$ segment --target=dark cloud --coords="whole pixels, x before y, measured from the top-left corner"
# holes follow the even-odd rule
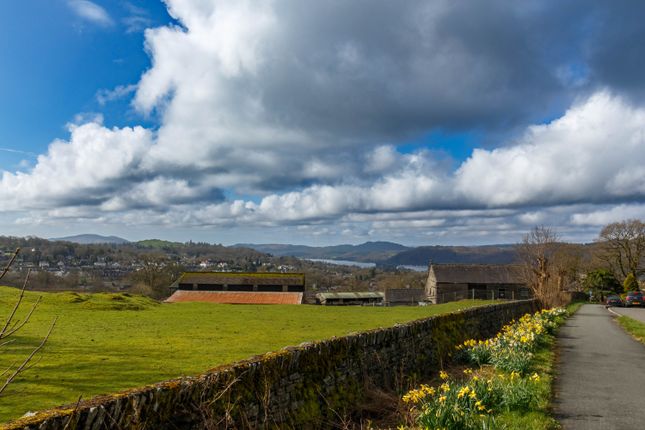
[[[436,230],[476,228],[513,231],[528,222],[551,219],[562,223],[574,216],[580,224],[589,219],[573,211],[585,205],[603,206],[594,221],[617,215],[604,206],[621,204],[638,214],[645,194],[642,141],[645,122],[642,108],[645,26],[641,25],[645,4],[626,1],[609,2],[577,0],[456,2],[451,0],[394,2],[383,0],[305,2],[294,0],[271,2],[167,0],[172,16],[182,23],[146,31],[146,45],[153,63],[138,83],[134,105],[142,114],[158,113],[159,128],[107,129],[98,123],[74,127],[69,142],[55,142],[30,173],[4,174],[0,191],[11,210],[32,207],[29,202],[88,207],[129,221],[147,219],[167,225],[293,225],[341,222],[354,215],[367,218],[350,226],[369,231],[368,224],[397,232],[429,226]],[[403,143],[437,131],[464,133],[475,131],[488,146],[475,150],[467,160],[458,160],[456,171],[425,148],[406,155],[396,149]],[[377,219],[379,215],[418,214],[405,222]],[[129,94],[131,87],[121,87],[101,94],[106,99]],[[489,220],[483,213],[490,209],[512,211]],[[426,211],[450,210],[434,219],[422,219]],[[225,196],[246,196],[233,202]]]
[[[587,45],[589,66],[596,82],[619,91],[639,103],[643,103],[643,96],[645,92],[645,29],[643,22],[645,15],[645,3],[639,1],[618,0],[609,2],[598,1],[594,3],[593,24],[589,30]]]

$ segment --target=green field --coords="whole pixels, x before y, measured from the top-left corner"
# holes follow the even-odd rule
[[[344,335],[351,332],[381,327],[486,303],[482,301],[467,301],[424,307],[398,307],[394,308],[354,307],[221,305],[200,303],[159,304],[143,297],[118,294],[80,294],[68,293],[43,293],[43,301],[28,324],[20,332],[14,343],[0,348],[0,368],[4,369],[29,352],[46,332],[53,318],[59,316],[58,323],[36,365],[16,380],[0,398],[0,423],[15,418],[27,412],[75,402],[81,395],[86,399],[98,394],[104,394],[185,375],[199,374],[213,367],[303,342]],[[0,286],[0,315],[5,318],[17,297],[17,290]],[[26,304],[32,303],[40,293],[27,293]],[[29,306],[22,306],[23,315]]]

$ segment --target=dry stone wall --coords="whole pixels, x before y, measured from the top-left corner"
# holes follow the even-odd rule
[[[108,396],[101,396],[79,404],[49,410],[7,425],[6,429],[72,430],[129,429],[279,428],[319,428],[332,427],[339,417],[348,416],[364,398],[367,391],[374,388],[401,391],[421,380],[433,376],[457,345],[467,339],[491,337],[506,323],[538,308],[537,301],[528,300],[487,306],[428,318],[398,325],[283,349],[247,360],[213,369],[200,376],[172,380]]]

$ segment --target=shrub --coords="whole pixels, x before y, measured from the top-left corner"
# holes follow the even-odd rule
[[[451,381],[445,372],[439,373],[443,383],[437,388],[424,385],[403,395],[403,401],[412,405],[412,410],[416,415],[417,424],[422,428],[441,429],[487,430],[499,428],[495,420],[495,413],[517,411],[526,412],[538,408],[540,400],[544,395],[544,385],[540,384],[541,377],[536,373],[528,376],[533,360],[533,352],[541,345],[545,344],[558,327],[563,322],[566,311],[560,308],[525,315],[516,322],[506,325],[494,338],[483,341],[468,340],[457,348],[459,358],[479,366],[490,363],[493,367],[493,376],[484,378],[476,374],[469,368],[463,372],[469,377],[464,381]]]
[[[498,428],[494,415],[499,412],[508,412],[517,410],[526,411],[537,406],[539,401],[540,387],[539,383],[540,377],[536,374],[529,377],[521,377],[519,373],[513,371],[510,375],[496,374],[489,378],[484,378],[474,375],[465,381],[460,382],[449,379],[446,373],[442,374],[443,383],[437,388],[424,385],[417,389],[409,391],[403,398],[404,402],[410,404],[417,413],[417,422],[422,428],[459,429],[469,430],[474,429],[484,429],[488,430]],[[471,374],[473,370],[466,370]]]
[[[623,282],[623,288],[625,292],[635,291],[639,291],[639,285],[637,280],[633,273],[629,273]]]
[[[524,374],[529,370],[533,351],[548,339],[547,335],[553,334],[562,321],[566,311],[560,308],[546,310],[533,314],[525,314],[519,321],[511,323],[503,327],[496,337],[483,341],[468,340],[458,347],[458,358],[470,363],[480,366],[484,364],[491,364],[500,369],[509,372],[515,371]]]

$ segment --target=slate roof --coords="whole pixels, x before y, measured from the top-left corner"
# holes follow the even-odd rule
[[[299,292],[231,292],[207,291],[177,290],[165,301],[170,303],[181,302],[204,302],[226,304],[302,304],[303,293]]]
[[[256,272],[184,272],[177,282],[179,284],[204,284],[227,285],[298,285],[304,286],[305,282],[305,275],[302,273],[278,273]]]
[[[477,284],[525,284],[526,282],[523,273],[523,267],[516,265],[494,265],[472,264],[432,264],[430,269],[433,270],[437,283],[454,283]]]
[[[331,292],[327,293],[320,293],[316,294],[316,298],[325,300],[334,299],[373,299],[384,298],[384,294],[380,292]]]

